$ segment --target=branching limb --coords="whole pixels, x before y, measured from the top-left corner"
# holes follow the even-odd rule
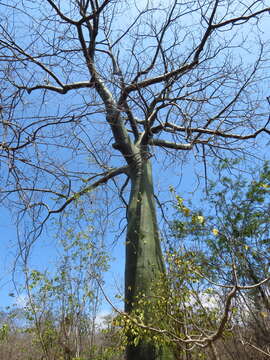
[[[217,331],[212,335],[208,337],[208,339],[209,343],[214,341],[221,337],[229,318],[231,306],[231,303],[237,292],[238,288],[239,287],[234,286],[227,296],[226,299],[223,315],[221,318]]]
[[[184,74],[193,69],[198,65],[200,56],[206,44],[212,33],[214,29],[222,28],[230,24],[234,25],[238,22],[246,22],[253,18],[270,11],[269,7],[253,13],[247,16],[242,16],[235,18],[229,19],[223,22],[214,25],[214,18],[217,12],[219,1],[220,0],[216,0],[209,20],[208,21],[208,26],[200,43],[196,48],[193,58],[191,62],[180,67],[174,70],[168,72],[162,75],[146,79],[139,82],[134,82],[127,86],[122,94],[123,99],[127,97],[129,93],[163,82],[167,82],[171,79],[174,79]]]
[[[241,16],[227,20],[217,24],[213,24],[213,29],[216,29],[227,26],[228,25],[240,25],[250,20],[251,19],[258,17],[260,15],[270,12],[270,7],[267,7],[263,9],[245,16]]]
[[[245,347],[246,345],[249,346],[257,351],[262,354],[268,357],[269,359],[270,357],[270,352],[267,352],[257,346],[254,346],[256,345],[250,343],[250,342],[243,340],[241,340],[241,342]]]
[[[193,146],[192,144],[183,144],[179,143],[171,142],[165,140],[157,139],[150,139],[149,142],[150,145],[152,145],[167,148],[178,150],[190,150],[194,147]]]
[[[57,87],[52,85],[42,84],[37,85],[32,87],[22,86],[15,86],[20,89],[24,89],[30,94],[32,91],[37,90],[44,89],[42,90],[47,90],[59,93],[60,94],[65,94],[71,90],[73,90],[85,88],[92,88],[94,83],[87,81],[83,82],[77,82],[69,84],[63,84],[63,86],[61,87]]]
[[[198,128],[188,128],[189,135],[190,134],[207,134],[213,136],[218,136],[224,138],[228,138],[242,140],[246,140],[250,139],[255,138],[260,134],[264,132],[268,134],[269,136],[270,132],[270,129],[267,128],[270,122],[270,119],[268,119],[264,126],[256,131],[252,133],[244,135],[231,133],[219,130],[215,130],[197,127]],[[163,125],[159,125],[153,128],[152,129],[152,133],[156,134],[157,133],[161,132],[162,130],[175,133],[175,132],[186,133],[187,129],[187,128],[183,126],[179,126],[175,124],[167,122],[167,123]]]
[[[99,186],[105,183],[110,179],[118,175],[129,172],[128,171],[128,166],[124,166],[126,167],[123,167],[111,170],[102,174],[102,178],[101,178],[95,182],[90,185],[89,185],[73,195],[68,199],[65,202],[60,208],[53,210],[49,210],[49,214],[59,213],[63,211],[68,205],[75,201],[82,196],[92,191]]]

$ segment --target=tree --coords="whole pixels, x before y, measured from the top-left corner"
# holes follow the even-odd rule
[[[251,140],[263,133],[269,134],[265,103],[266,96],[262,84],[268,64],[266,55],[267,47],[260,27],[270,10],[264,1],[249,1],[244,4],[240,1],[167,1],[164,6],[158,2],[78,0],[63,1],[49,0],[45,1],[17,0],[13,5],[1,0],[1,11],[4,15],[1,25],[2,92],[1,97],[2,137],[1,152],[3,177],[2,200],[9,200],[19,211],[18,222],[32,219],[32,229],[20,242],[20,252],[28,256],[29,245],[39,236],[47,220],[55,214],[64,212],[66,208],[83,195],[91,199],[91,191],[112,180],[122,200],[124,189],[128,190],[125,286],[125,309],[127,313],[135,312],[137,297],[150,295],[151,284],[164,270],[157,223],[151,161],[156,159],[155,148],[164,154],[165,169],[169,162],[168,155],[176,159],[181,158],[183,152],[198,153],[204,161],[207,156],[218,155],[221,150],[235,150],[235,144]],[[127,359],[169,359],[173,357],[166,349],[161,351],[152,344],[142,340],[135,347],[131,337],[127,352]],[[145,323],[151,320],[150,308],[145,307]]]
[[[244,342],[257,350],[267,351],[266,345],[269,334],[269,328],[266,320],[269,315],[270,306],[268,298],[269,288],[269,282],[260,284],[263,279],[269,276],[269,201],[270,178],[269,163],[266,162],[260,172],[257,176],[253,176],[253,180],[249,182],[240,177],[234,182],[227,177],[222,177],[219,190],[211,198],[211,202],[215,205],[216,213],[219,214],[218,221],[222,228],[216,238],[215,245],[213,241],[209,243],[212,255],[211,263],[214,263],[214,258],[218,252],[222,255],[221,259],[223,271],[226,272],[225,262],[235,263],[238,279],[243,285],[258,284],[260,285],[250,290],[244,298],[245,303],[245,307],[249,309],[249,316],[243,315],[241,322],[245,322],[250,333],[246,334],[244,330],[241,335]],[[229,277],[223,274],[223,278],[229,281]],[[223,202],[223,207],[219,206]]]
[[[35,269],[29,269],[25,274],[26,279],[23,291],[24,295],[23,304],[18,304],[17,312],[11,310],[6,316],[9,322],[3,319],[0,328],[3,339],[8,343],[12,342],[14,347],[15,343],[20,347],[20,337],[24,338],[25,345],[20,355],[24,358],[62,359],[68,360],[75,359],[84,359],[88,358],[97,359],[101,346],[97,340],[99,329],[97,318],[101,303],[100,290],[96,280],[102,283],[102,275],[107,270],[108,258],[101,243],[97,242],[96,238],[97,231],[90,226],[92,218],[88,218],[88,223],[85,229],[78,230],[71,221],[63,225],[58,233],[58,257],[53,270],[41,272]],[[0,348],[3,353],[8,349],[4,343]],[[78,222],[78,218],[74,218],[74,222]],[[9,296],[15,296],[12,292]]]
[[[252,178],[239,176],[235,179],[224,175],[224,171],[228,166],[228,161],[222,161],[219,169],[223,174],[219,177],[219,181],[211,184],[208,194],[203,203],[203,208],[196,210],[191,210],[183,199],[177,195],[177,212],[176,219],[171,223],[172,237],[168,240],[169,246],[169,252],[176,260],[180,256],[191,256],[192,261],[187,267],[194,269],[194,274],[187,272],[191,276],[199,276],[202,290],[196,292],[196,296],[202,295],[203,287],[210,288],[212,295],[217,302],[220,293],[236,286],[237,290],[234,296],[234,302],[229,312],[231,312],[233,327],[231,331],[234,337],[240,345],[234,344],[238,357],[248,345],[248,350],[255,350],[255,356],[270,356],[267,347],[269,332],[269,327],[267,323],[270,308],[268,299],[269,289],[269,226],[270,218],[269,214],[270,174],[269,163],[265,162],[260,172],[254,169]],[[254,358],[254,353],[247,354],[244,350],[244,358]],[[225,345],[229,344],[230,350],[234,350],[231,343],[225,338]],[[171,275],[174,284],[177,280],[176,275]],[[213,323],[213,318],[207,328],[209,332]],[[188,288],[191,292],[193,287],[190,283]],[[198,314],[194,313],[197,321],[199,320]],[[178,275],[178,279],[186,278]],[[221,350],[222,354],[229,350]],[[192,262],[197,266],[192,267]],[[195,336],[191,331],[191,336]]]
[[[60,246],[58,250],[61,254],[56,264],[54,274],[45,273],[35,270],[26,272],[27,300],[24,308],[28,326],[26,330],[33,334],[35,342],[39,345],[40,351],[46,360],[62,357],[66,360],[70,360],[74,358],[95,357],[95,342],[97,324],[96,319],[100,303],[100,290],[96,281],[102,282],[102,274],[106,271],[108,259],[104,252],[103,246],[95,241],[96,231],[89,226],[76,232],[70,221],[65,225],[64,234],[58,233],[60,240]]]

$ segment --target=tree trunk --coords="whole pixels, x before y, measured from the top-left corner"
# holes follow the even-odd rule
[[[134,166],[131,170],[131,191],[128,212],[128,222],[126,248],[125,288],[125,312],[130,313],[137,308],[136,303],[143,293],[147,299],[151,294],[151,287],[153,280],[157,279],[165,270],[163,260],[157,224],[151,165],[150,160],[146,160]],[[172,353],[167,349],[163,348],[159,348],[153,344],[142,340],[137,346],[130,344],[127,348],[127,360],[168,360],[173,359]],[[143,321],[147,322],[151,321],[151,311],[145,306],[144,311],[145,316]]]

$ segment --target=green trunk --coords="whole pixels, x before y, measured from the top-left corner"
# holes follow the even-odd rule
[[[149,160],[143,162],[140,167],[132,168],[131,177],[131,191],[128,212],[128,223],[126,249],[125,288],[125,311],[129,313],[137,308],[136,302],[142,293],[149,298],[151,294],[151,287],[153,280],[158,279],[161,273],[164,273],[164,266],[158,230],[156,215],[151,166]],[[137,346],[129,345],[127,349],[127,360],[169,360],[173,359],[172,353],[166,349],[159,349],[154,345],[148,342],[140,341]],[[145,322],[151,321],[151,311],[146,306],[144,310],[145,316]]]

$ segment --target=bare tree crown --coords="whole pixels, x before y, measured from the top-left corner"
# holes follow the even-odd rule
[[[36,209],[38,215],[43,209],[49,214],[62,211],[73,200],[122,173],[128,174],[128,167],[152,156],[156,148],[171,152],[204,148],[208,154],[215,155],[222,149],[238,149],[243,141],[255,138],[261,133],[269,133],[264,82],[267,78],[268,63],[267,59],[268,45],[265,37],[263,23],[268,19],[270,8],[265,1],[227,1],[223,0],[207,1],[151,1],[75,0],[71,1],[51,0],[44,1],[18,0],[11,4],[7,1],[0,1],[3,16],[0,27],[1,95],[1,157],[5,171],[3,177],[2,199],[9,198],[23,209]]]

